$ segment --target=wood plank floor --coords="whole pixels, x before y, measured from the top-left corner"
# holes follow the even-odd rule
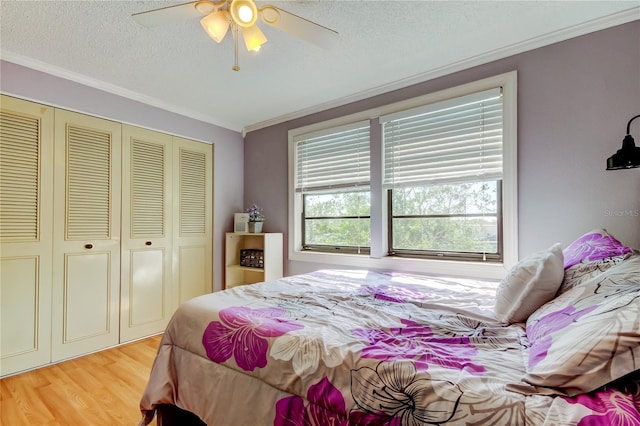
[[[137,425],[141,418],[139,405],[161,337],[155,336],[150,338],[14,376],[0,380],[0,426],[27,426],[37,425],[58,426],[81,425],[103,426],[118,425]]]

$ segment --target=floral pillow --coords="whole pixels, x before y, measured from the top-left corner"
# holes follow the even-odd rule
[[[564,265],[565,269],[569,268],[577,264],[596,261],[614,256],[621,256],[632,253],[632,249],[624,245],[610,234],[604,229],[599,229],[587,233],[583,235],[570,244],[563,252],[564,256]]]
[[[496,317],[501,321],[507,323],[523,322],[538,308],[549,301],[555,296],[564,276],[563,261],[563,253],[559,242],[550,248],[533,254],[523,259],[515,265],[501,282],[497,289],[496,296],[496,301],[494,309]]]
[[[591,391],[609,382],[636,370],[640,364],[640,256],[634,255],[597,276],[557,297],[533,313],[526,322],[526,330],[529,341],[529,352],[526,382],[538,387],[554,388],[554,392],[571,396]]]
[[[608,257],[594,261],[587,261],[579,263],[570,267],[565,270],[563,281],[558,291],[559,295],[601,274],[614,266],[619,264],[634,253],[628,253],[621,256],[614,256]]]

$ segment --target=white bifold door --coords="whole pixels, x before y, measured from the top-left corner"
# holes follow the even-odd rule
[[[213,146],[108,120],[55,108],[2,95],[0,109],[0,377],[92,352],[162,332],[179,304],[191,298],[212,291]]]
[[[172,136],[135,127],[123,125],[123,163],[122,234],[121,315],[120,324],[121,340],[126,341],[161,331],[165,327],[172,312],[171,277],[172,236],[171,232],[172,214]]]
[[[175,307],[191,298],[212,292],[212,250],[213,166],[213,146],[181,138],[174,137],[173,151],[174,165],[173,193],[174,215],[173,240],[173,275]]]
[[[50,359],[51,339],[50,327],[51,319],[53,188],[53,132],[54,108],[3,96],[0,114],[0,376],[47,363]]]
[[[121,341],[128,341],[163,331],[178,305],[189,299],[212,291],[212,146],[145,129],[123,125],[122,238],[121,312],[120,323]]]
[[[57,109],[55,113],[55,169],[54,232],[52,360],[56,361],[119,344],[120,246],[121,124],[85,115]]]

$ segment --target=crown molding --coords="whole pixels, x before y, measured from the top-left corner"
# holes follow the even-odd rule
[[[199,121],[238,132],[242,131],[241,126],[235,125],[214,120],[209,116],[169,103],[160,100],[122,87],[67,70],[61,67],[49,64],[12,52],[3,49],[0,53],[1,60],[22,66],[83,85],[138,102]]]
[[[467,59],[422,73],[400,80],[315,106],[244,127],[243,136],[247,133],[319,112],[369,98],[420,83],[494,61],[580,36],[640,19],[640,5],[627,10],[543,35],[522,42],[516,43]]]

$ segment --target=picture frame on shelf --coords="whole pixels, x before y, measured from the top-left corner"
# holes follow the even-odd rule
[[[234,232],[249,232],[248,224],[249,222],[249,213],[235,213],[234,216]]]

